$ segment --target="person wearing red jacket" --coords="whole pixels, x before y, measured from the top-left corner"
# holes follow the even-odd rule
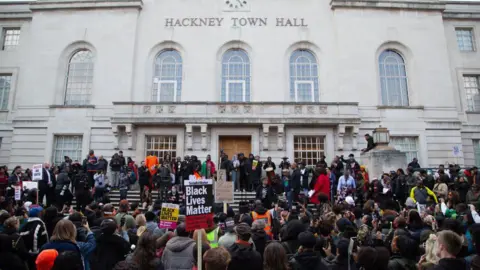
[[[318,197],[319,193],[323,193],[328,196],[328,197],[330,201],[330,180],[327,174],[327,172],[325,168],[322,167],[318,169],[319,171],[319,175],[315,184],[314,189],[314,193],[311,197],[310,202],[315,204],[319,204],[320,203]]]

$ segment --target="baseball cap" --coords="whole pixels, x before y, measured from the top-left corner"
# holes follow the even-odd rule
[[[58,252],[54,249],[49,249],[42,251],[37,257],[36,262],[36,266],[37,270],[49,270],[53,267],[54,263],[55,260],[58,255]]]
[[[238,235],[245,236],[251,236],[251,229],[249,225],[245,223],[241,223],[237,225],[234,230]]]
[[[315,247],[316,243],[316,239],[314,235],[310,232],[306,231],[299,234],[298,237],[299,244],[304,248],[312,249]]]

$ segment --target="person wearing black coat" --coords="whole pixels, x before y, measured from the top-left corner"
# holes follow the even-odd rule
[[[276,201],[276,197],[273,189],[268,183],[268,179],[263,177],[262,181],[262,185],[258,186],[256,190],[256,200],[260,200],[265,208],[269,209],[271,208],[273,203]]]
[[[396,174],[392,180],[391,182],[392,192],[393,195],[396,200],[402,204],[405,202],[407,193],[407,189],[406,176],[403,170],[401,168],[397,170]]]
[[[101,235],[96,239],[97,244],[96,248],[90,259],[91,270],[108,270],[112,269],[118,262],[123,261],[130,250],[130,243],[120,236],[116,234],[117,225],[115,221],[111,219],[105,219],[101,225]]]
[[[145,186],[149,187],[150,190],[152,190],[152,188],[150,184],[150,172],[148,168],[146,167],[145,162],[146,161],[142,161],[141,164],[142,165],[138,168],[139,180],[140,191],[142,202],[143,204],[143,198],[142,194],[144,193]]]
[[[289,262],[291,266],[292,270],[327,270],[328,268],[324,263],[321,257],[318,253],[313,250],[316,244],[316,239],[314,235],[310,232],[303,232],[298,235],[298,240],[301,247],[297,251]]]
[[[19,225],[19,221],[16,217],[12,217],[7,219],[4,223],[4,231],[0,235],[0,269],[28,270],[29,269],[27,265],[31,258],[22,238],[18,233]]]
[[[50,165],[51,164],[45,163],[42,169],[42,180],[38,181],[38,189],[39,187],[38,196],[38,200],[41,205],[43,202],[44,197],[46,197],[46,205],[47,207],[53,204],[54,203],[55,193],[56,181],[55,176],[51,170],[50,169]]]
[[[299,165],[300,174],[301,182],[302,187],[306,195],[308,192],[309,188],[309,184],[308,180],[310,171],[309,169],[305,167],[305,163],[301,162],[297,165]]]
[[[289,180],[290,187],[292,191],[292,198],[293,202],[298,202],[299,200],[299,194],[302,186],[301,179],[301,172],[296,163],[292,163],[291,167],[293,171],[292,172],[290,176],[290,182]]]

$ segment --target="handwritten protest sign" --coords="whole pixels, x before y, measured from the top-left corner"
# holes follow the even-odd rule
[[[213,181],[210,179],[201,179],[197,180],[191,180],[185,181],[186,209],[186,227],[187,231],[190,231],[198,229],[208,228],[213,225],[213,186],[212,188]]]
[[[32,180],[34,181],[38,181],[43,179],[43,165],[41,164],[35,164],[37,165],[33,165],[32,170]]]
[[[23,181],[22,184],[22,188],[23,190],[27,190],[38,189],[38,182],[30,181]]]
[[[228,182],[227,180],[226,169],[222,169],[218,171],[218,178],[216,182],[215,183],[215,202],[232,203],[234,194],[233,191],[233,182]]]
[[[162,207],[160,215],[160,219],[159,228],[172,229],[176,229],[179,213],[179,204],[162,203]]]

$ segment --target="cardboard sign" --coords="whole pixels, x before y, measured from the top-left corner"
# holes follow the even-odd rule
[[[34,181],[38,181],[43,179],[43,165],[41,164],[35,164],[37,165],[33,165],[32,170],[32,180]]]
[[[227,180],[226,169],[222,169],[218,171],[218,179],[215,183],[215,202],[232,203],[234,199],[233,186],[233,182],[228,182]]]
[[[22,188],[24,191],[27,190],[38,189],[38,182],[30,181],[23,181],[22,184]]]
[[[14,198],[16,201],[20,201],[21,199],[22,191],[22,187],[20,186],[15,186],[14,189],[15,189],[14,192]]]
[[[202,179],[198,180],[191,180],[185,181],[186,214],[186,227],[187,231],[192,231],[192,230],[208,228],[213,226],[213,186],[212,188],[213,181],[210,179]]]
[[[176,229],[179,213],[179,204],[162,203],[162,207],[160,215],[160,219],[159,228],[172,229]]]

